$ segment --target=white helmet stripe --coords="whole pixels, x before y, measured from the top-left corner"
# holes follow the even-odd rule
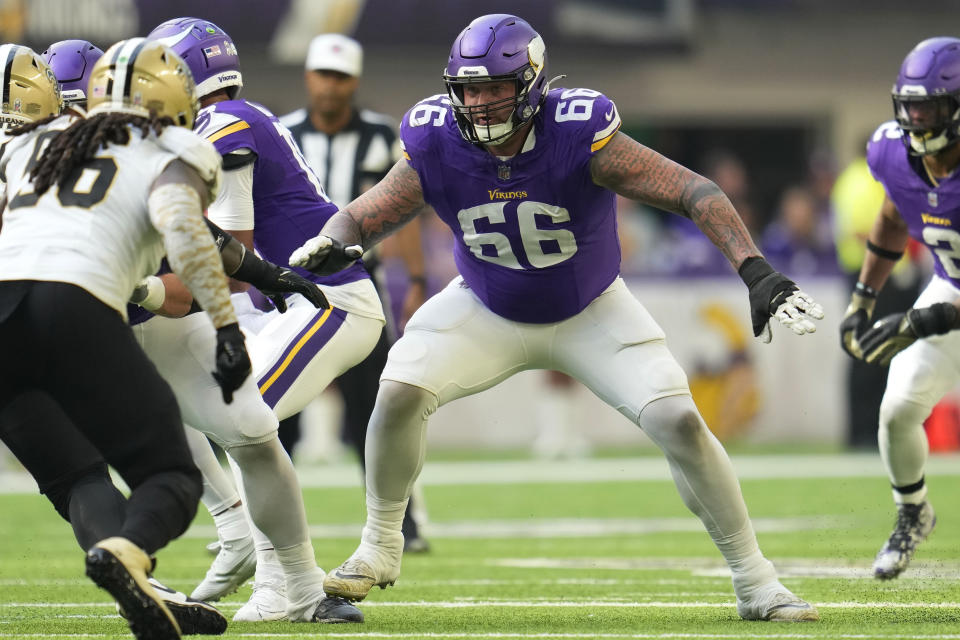
[[[146,42],[146,38],[132,38],[119,47],[111,63],[114,69],[111,91],[111,100],[116,104],[124,104],[124,99],[128,94],[134,68],[135,59]]]
[[[0,61],[2,61],[2,67],[0,71],[0,85],[2,85],[2,99],[0,99],[0,104],[7,105],[10,101],[10,94],[9,81],[12,65],[19,46],[15,44],[3,44],[0,48]]]

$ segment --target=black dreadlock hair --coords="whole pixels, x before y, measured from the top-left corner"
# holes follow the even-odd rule
[[[120,113],[100,113],[77,121],[54,137],[30,173],[36,195],[42,195],[54,184],[62,186],[80,166],[92,159],[98,151],[109,143],[124,145],[129,142],[131,129],[136,127],[144,138],[152,131],[159,136],[165,127],[175,125],[170,117],[143,116]],[[10,135],[21,135],[49,122],[57,116],[24,125],[12,131]]]

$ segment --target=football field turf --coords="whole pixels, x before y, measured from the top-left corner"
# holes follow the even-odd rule
[[[870,562],[890,531],[894,519],[889,488],[876,455],[734,456],[762,550],[777,566],[784,584],[819,608],[820,623],[790,624],[747,622],[738,619],[728,571],[699,522],[683,507],[661,457],[598,458],[577,462],[544,463],[525,460],[427,463],[423,476],[430,520],[427,531],[432,547],[430,553],[405,557],[402,576],[394,588],[373,591],[360,606],[368,619],[362,626],[232,622],[224,638],[291,638],[322,637],[467,639],[558,638],[830,638],[960,638],[960,457],[932,457],[927,476],[939,523],[903,577],[884,583],[870,577]],[[83,557],[68,528],[45,499],[29,491],[20,494],[5,475],[0,501],[0,638],[130,638],[108,595],[83,577]],[[354,550],[364,514],[356,464],[301,470],[318,561],[329,570]],[[193,528],[158,555],[157,577],[171,587],[190,592],[213,558],[203,548],[216,535],[202,507]],[[229,618],[251,593],[248,584],[218,605]]]

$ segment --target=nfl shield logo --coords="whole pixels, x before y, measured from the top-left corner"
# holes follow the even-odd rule
[[[928,200],[928,204],[932,207],[938,207],[938,196],[936,192],[928,192],[927,196]]]
[[[510,166],[506,164],[499,164],[498,167],[498,178],[503,181],[509,180],[511,173]]]

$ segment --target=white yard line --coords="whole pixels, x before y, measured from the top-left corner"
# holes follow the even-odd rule
[[[725,602],[687,601],[630,601],[597,599],[546,601],[479,599],[468,599],[449,601],[386,601],[366,600],[360,605],[364,608],[408,608],[412,607],[450,609],[481,608],[611,608],[634,609],[661,608],[689,609],[704,608],[735,608],[735,603],[728,599],[733,595],[729,594]],[[839,602],[814,602],[814,607],[827,609],[960,609],[960,602],[865,602],[843,601]],[[34,603],[30,602],[0,602],[0,610],[11,608],[54,609],[79,608],[116,608],[115,602]],[[237,601],[218,603],[217,608],[227,611],[237,609],[245,603]]]
[[[422,484],[429,485],[524,484],[545,483],[585,483],[672,480],[667,463],[662,456],[652,455],[648,457],[614,458],[593,458],[569,461],[547,461],[526,459],[505,461],[430,462],[429,455],[421,476]],[[740,479],[839,477],[866,477],[887,478],[878,454],[810,454],[806,455],[755,455],[733,456],[733,462]],[[360,487],[360,475],[353,461],[328,465],[304,466],[297,469],[303,487]],[[952,475],[960,475],[960,454],[933,454],[928,461],[925,471],[929,477]],[[0,472],[0,493],[37,493],[36,483],[25,472]]]

